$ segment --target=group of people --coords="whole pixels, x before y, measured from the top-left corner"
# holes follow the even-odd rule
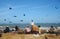
[[[15,26],[15,30],[14,29],[10,30],[11,29],[7,26],[3,32],[6,33],[13,31],[17,31],[19,30],[18,26]]]
[[[25,34],[41,34],[46,32],[46,33],[55,33],[55,31],[57,29],[57,27],[54,28],[52,25],[48,31],[48,32],[47,31],[43,31],[40,27],[41,27],[40,25],[39,26],[37,26],[33,24],[31,25],[31,27],[30,26],[27,26],[24,28],[24,30],[21,30],[18,26],[15,26],[15,30],[12,29],[11,31],[9,27],[7,27],[5,28],[4,33],[7,33],[7,32],[12,32],[12,31],[19,32],[19,33],[25,33]],[[55,28],[56,28],[56,29]],[[22,31],[22,32],[21,32]],[[43,32],[42,31],[43,31]]]
[[[25,34],[34,34],[32,33],[36,34],[39,33],[39,31],[38,33],[39,29],[36,25],[32,25],[31,29],[30,26],[27,26],[23,29],[25,30],[22,30]],[[4,33],[12,32],[13,31],[17,32],[21,30],[17,25],[16,27],[15,25],[15,30],[12,29],[11,31],[9,27],[7,27],[5,28]]]
[[[41,32],[41,26],[39,25],[40,26],[32,25],[30,29],[30,26],[26,26],[24,30],[19,30],[21,29],[17,26],[15,26],[15,30],[12,29],[11,31],[9,27],[7,27],[5,28],[4,33],[6,33],[14,31],[18,33],[20,33],[24,32],[22,33],[25,34],[39,34],[39,35],[43,33],[44,32]],[[56,27],[51,26],[49,30],[48,29],[48,33],[47,31],[45,32],[44,33],[56,34],[57,36],[58,33],[54,31],[58,28]],[[2,36],[0,33],[0,38]],[[21,31],[22,31],[22,32],[21,32]]]
[[[60,34],[60,32],[58,32],[58,27],[54,26],[56,27],[52,26],[49,26],[51,27],[47,30],[49,31],[41,29],[41,26],[39,25],[40,26],[32,25],[30,29],[28,25],[25,29],[26,31],[26,33],[38,34],[48,33],[53,34],[57,34],[55,35]]]
[[[58,32],[58,27],[51,26],[47,33],[59,35],[57,34],[60,34],[60,32]]]
[[[39,29],[40,31],[40,26],[32,25],[31,28],[29,26],[25,27],[25,33],[28,34],[36,34],[40,33]]]

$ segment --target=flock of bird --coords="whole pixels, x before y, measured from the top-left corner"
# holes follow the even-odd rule
[[[12,10],[12,7],[9,7],[9,10]],[[59,8],[55,6],[55,9],[59,9]],[[23,14],[23,16],[26,16],[26,14]],[[12,17],[18,17],[16,15]],[[4,19],[4,21],[7,21],[7,19]],[[12,23],[12,21],[9,21],[9,23]],[[23,22],[23,18],[22,20],[19,21]],[[32,20],[31,20],[32,22],[34,21]]]
[[[9,10],[12,10],[12,7],[9,7]],[[16,18],[18,16],[14,15],[16,16],[12,16]],[[23,14],[23,16],[26,16],[26,14]],[[7,19],[4,19],[4,21],[7,21]],[[12,23],[12,21],[9,21],[9,23]],[[22,22],[23,22],[23,20],[19,20]]]

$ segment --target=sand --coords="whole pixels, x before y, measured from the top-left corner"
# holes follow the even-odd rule
[[[0,36],[0,39],[56,39],[60,39],[60,35],[56,36],[55,34],[42,34],[38,36],[34,36],[33,34],[22,34],[10,33],[4,33],[3,33],[1,38]],[[47,37],[48,38],[46,38],[46,37]]]

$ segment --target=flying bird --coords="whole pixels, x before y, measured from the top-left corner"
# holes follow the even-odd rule
[[[32,20],[31,20],[32,22],[34,21]]]
[[[13,16],[16,17],[18,16]]]
[[[6,19],[3,20],[6,21]]]
[[[9,7],[10,10],[13,8]]]
[[[19,20],[22,22],[23,22],[23,20]]]
[[[57,9],[59,8],[55,6],[55,9]]]
[[[25,16],[25,14],[22,15]]]

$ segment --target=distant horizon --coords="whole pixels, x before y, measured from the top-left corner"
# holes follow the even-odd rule
[[[1,24],[32,24],[30,23],[0,23]],[[36,24],[60,24],[60,23],[33,23]]]
[[[0,26],[3,26],[1,27],[6,26],[13,27],[17,26],[21,28],[25,28],[26,26],[30,26],[31,28],[31,23],[17,23],[13,24],[0,24]],[[39,25],[42,27],[46,27],[55,26],[60,27],[60,23],[35,23],[36,26],[40,26]]]

